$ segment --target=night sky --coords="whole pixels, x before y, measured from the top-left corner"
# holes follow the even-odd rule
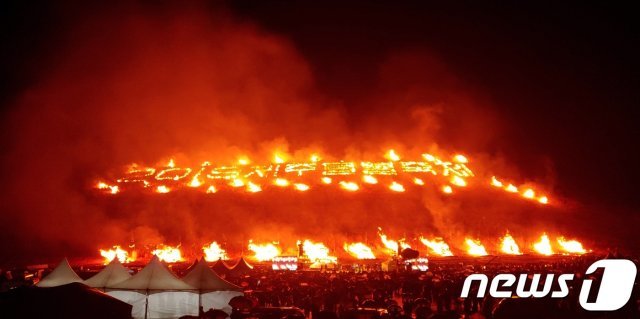
[[[585,218],[616,220],[611,227],[628,227],[623,233],[630,247],[638,248],[638,241],[631,236],[639,221],[640,198],[638,192],[640,149],[637,140],[640,135],[637,116],[640,106],[638,12],[618,3],[546,2],[433,4],[422,1],[395,1],[345,2],[231,1],[227,3],[193,4],[191,10],[219,13],[236,24],[248,25],[259,34],[280,38],[305,62],[310,74],[314,95],[339,112],[347,133],[361,138],[373,123],[388,117],[395,127],[403,128],[402,116],[408,109],[402,102],[414,103],[412,98],[398,99],[398,104],[383,103],[386,90],[408,86],[433,86],[433,91],[450,85],[438,83],[439,73],[456,78],[453,93],[463,90],[487,103],[474,110],[492,119],[481,122],[491,134],[477,143],[467,143],[462,133],[446,129],[436,131],[434,139],[453,148],[504,158],[516,166],[525,178],[552,176],[554,192],[586,208]],[[7,165],[16,161],[17,128],[14,114],[20,110],[20,99],[40,84],[42,79],[55,72],[82,33],[81,27],[93,16],[99,16],[104,33],[91,34],[91,41],[110,43],[109,22],[117,23],[121,17],[151,14],[158,17],[187,9],[162,1],[138,1],[137,5],[90,5],[83,2],[60,4],[16,1],[1,3],[0,101],[3,127],[2,142],[3,173],[15,170]],[[12,215],[21,214],[13,203],[3,202],[3,222],[10,224]],[[22,237],[7,233],[6,227],[0,240],[13,242]],[[0,188],[5,192],[12,193],[9,177]],[[448,127],[457,125],[446,116],[442,125]],[[314,103],[310,110],[323,111],[322,103]],[[483,131],[469,123],[468,132]],[[107,165],[98,165],[92,172],[104,169]],[[464,112],[464,108],[455,108],[450,112]],[[465,116],[466,121],[473,121],[474,116]],[[64,143],[75,143],[67,136]]]

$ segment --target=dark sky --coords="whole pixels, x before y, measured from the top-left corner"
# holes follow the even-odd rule
[[[618,218],[637,217],[640,201],[638,191],[640,151],[638,145],[639,72],[640,42],[636,11],[619,3],[595,3],[542,1],[510,3],[457,2],[453,4],[435,4],[422,1],[318,1],[314,2],[262,1],[231,1],[200,6],[199,10],[228,11],[235,21],[256,25],[260,32],[273,34],[287,40],[308,64],[317,90],[328,100],[340,106],[348,126],[357,132],[363,125],[360,121],[365,114],[390,114],[389,106],[382,103],[367,103],[380,88],[376,79],[384,62],[397,52],[427,52],[441,61],[466,87],[491,101],[492,111],[500,117],[500,133],[491,143],[481,144],[483,152],[504,156],[533,178],[550,166],[556,176],[555,192]],[[136,15],[139,10],[167,14],[174,6],[162,1],[139,1],[135,10],[123,5],[75,3],[54,4],[49,2],[15,1],[0,4],[0,39],[2,46],[0,57],[0,100],[4,124],[19,97],[39,82],[44,74],[55,67],[67,48],[75,46],[68,35],[94,15],[107,16],[116,21],[120,15]],[[10,130],[2,130],[2,148],[13,143],[14,139]],[[408,78],[420,76],[412,72]]]
[[[638,111],[640,107],[639,74],[640,45],[637,20],[630,9],[619,4],[567,2],[504,3],[464,5],[434,5],[421,2],[403,2],[393,5],[383,1],[372,1],[373,5],[355,4],[333,4],[312,5],[299,3],[235,1],[236,12],[292,39],[303,53],[312,63],[317,80],[324,90],[345,100],[347,105],[368,94],[375,67],[389,51],[404,47],[426,47],[436,52],[462,77],[490,95],[501,113],[512,125],[496,147],[525,168],[542,155],[551,157],[562,190],[581,199],[598,200],[638,208],[639,198],[635,185],[639,177]],[[355,121],[362,109],[349,109]]]

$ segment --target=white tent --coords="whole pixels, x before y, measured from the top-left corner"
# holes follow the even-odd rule
[[[202,306],[204,311],[211,309],[219,309],[224,311],[229,315],[232,309],[228,302],[234,297],[243,295],[242,288],[231,283],[223,279],[208,267],[206,262],[203,257],[182,280],[197,289],[200,294],[199,305]]]
[[[98,288],[103,290],[107,287],[120,283],[130,278],[131,276],[128,271],[120,262],[117,258],[114,258],[104,269],[95,275],[88,279],[83,282],[90,287]]]
[[[198,296],[197,289],[179,279],[160,262],[158,258],[154,256],[147,266],[135,275],[128,279],[120,283],[106,286],[106,291],[109,295],[133,305],[132,314],[133,318],[177,318],[186,315],[198,315]]]
[[[82,282],[82,280],[75,272],[71,267],[67,259],[68,258],[64,258],[53,271],[35,285],[41,287],[53,287],[67,284],[75,282]]]

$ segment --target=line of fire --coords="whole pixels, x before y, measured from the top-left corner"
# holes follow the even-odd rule
[[[155,167],[131,164],[123,175],[112,181],[100,180],[94,186],[102,196],[116,196],[128,192],[139,192],[161,196],[174,192],[198,192],[206,196],[215,196],[219,192],[236,192],[250,194],[277,190],[303,194],[321,188],[335,188],[347,193],[365,192],[369,189],[384,190],[399,195],[424,188],[435,188],[444,196],[453,196],[470,188],[486,188],[502,196],[509,196],[529,202],[533,205],[551,205],[549,197],[530,184],[517,184],[508,179],[491,175],[487,180],[477,176],[473,167],[473,160],[463,154],[451,154],[447,157],[424,153],[419,160],[405,160],[392,148],[377,161],[325,161],[319,154],[313,154],[305,161],[297,161],[286,154],[276,152],[269,164],[256,165],[246,156],[238,156],[236,164],[216,165],[206,161],[197,167],[180,167],[173,158]],[[123,263],[132,263],[138,260],[147,260],[154,255],[167,263],[180,263],[199,256],[210,262],[244,256],[255,262],[272,265],[273,270],[336,267],[340,262],[348,264],[372,264],[389,259],[397,264],[402,260],[427,262],[427,258],[420,257],[420,250],[426,256],[437,259],[476,258],[499,256],[576,256],[590,253],[579,240],[566,238],[564,234],[549,235],[545,232],[538,237],[518,241],[507,231],[494,238],[479,239],[469,236],[454,242],[439,236],[422,236],[392,239],[378,226],[376,239],[366,242],[352,241],[325,243],[308,239],[298,239],[295,245],[277,242],[256,242],[249,240],[240,251],[227,252],[223,243],[213,240],[196,249],[158,243],[154,246],[136,247],[135,242],[99,249],[105,264],[116,258]]]

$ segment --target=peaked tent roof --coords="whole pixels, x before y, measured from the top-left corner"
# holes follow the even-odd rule
[[[189,273],[182,278],[184,282],[200,290],[215,291],[241,291],[243,289],[223,279],[219,276],[207,266],[206,262],[203,258]]]
[[[179,279],[161,263],[157,256],[154,256],[148,264],[138,273],[125,281],[106,287],[106,288],[118,290],[118,289],[129,290],[197,290]]]
[[[230,272],[235,273],[241,273],[251,271],[254,267],[248,263],[243,257],[240,257],[240,258],[236,264],[230,268]]]
[[[218,259],[218,260],[212,267],[213,271],[217,273],[218,274],[223,274],[228,272],[229,271],[229,267],[222,259]]]
[[[68,258],[64,258],[53,271],[40,281],[37,284],[38,287],[54,287],[71,283],[83,281],[75,272],[71,267],[67,259]]]
[[[120,262],[117,258],[114,258],[104,269],[95,275],[88,279],[83,282],[90,287],[98,288],[102,288],[114,285],[124,281],[130,278],[131,276],[128,271]]]

